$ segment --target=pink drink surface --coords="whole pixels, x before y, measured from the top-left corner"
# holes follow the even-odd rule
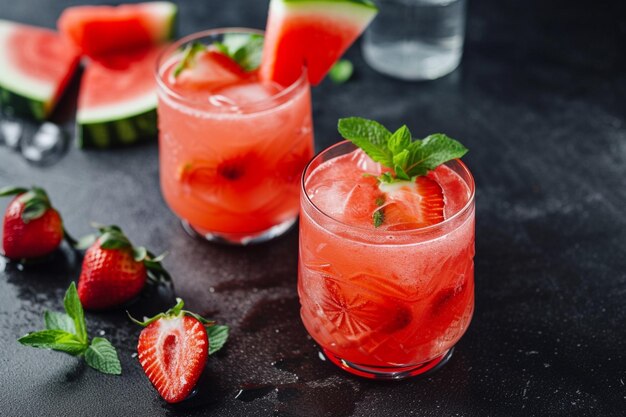
[[[379,175],[382,169],[359,150],[324,162],[309,175],[305,184],[306,193],[321,213],[303,198],[300,226],[299,290],[302,320],[309,333],[322,347],[342,359],[358,365],[374,367],[397,367],[417,365],[441,356],[454,345],[467,329],[472,316],[474,301],[473,261],[474,251],[474,217],[473,208],[440,228],[436,226],[421,230],[391,231],[393,224],[383,224],[376,229],[372,223],[372,211],[378,208],[367,203],[376,199],[380,191],[370,185],[373,179],[362,174]],[[452,169],[444,164],[428,175],[441,186],[445,202],[444,216],[447,220],[466,206],[471,194],[467,183]]]
[[[200,60],[193,74],[181,73],[177,79],[172,75],[178,61],[174,58],[165,63],[160,73],[167,86],[174,92],[174,96],[159,91],[160,169],[162,191],[168,204],[176,214],[201,232],[228,234],[253,234],[262,232],[276,225],[295,219],[298,212],[299,180],[302,169],[313,154],[313,142],[309,86],[306,82],[292,86],[290,91],[285,91],[280,85],[259,81],[256,72],[247,73],[217,55],[209,55],[206,59]]]

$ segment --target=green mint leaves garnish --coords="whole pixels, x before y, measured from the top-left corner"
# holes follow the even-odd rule
[[[213,44],[219,51],[233,59],[236,62],[246,71],[252,71],[256,69],[260,66],[264,41],[264,36],[256,34],[226,33],[221,42],[214,42]]]
[[[223,36],[222,41],[216,41],[212,43],[210,47],[204,44],[197,42],[188,43],[183,50],[181,59],[175,68],[173,74],[174,78],[178,77],[185,69],[193,68],[196,55],[200,52],[205,52],[208,48],[213,47],[218,51],[234,60],[243,70],[249,72],[255,70],[260,66],[264,41],[264,36],[257,34],[228,33]]]
[[[103,373],[117,375],[121,374],[121,365],[116,350],[106,339],[99,337],[93,338],[90,344],[87,335],[84,312],[77,293],[75,284],[72,283],[65,294],[64,303],[65,313],[55,312],[44,312],[45,330],[30,333],[18,339],[21,344],[32,347],[60,351],[75,356],[83,355],[89,366]]]
[[[191,316],[203,324],[206,330],[209,341],[209,354],[213,354],[221,349],[226,342],[229,336],[229,327],[224,325],[216,325],[214,320],[208,320],[197,314],[187,310],[183,310],[184,302],[181,298],[176,298],[177,303],[175,306],[163,313],[160,313],[150,318],[146,318],[142,321],[135,319],[127,312],[128,316],[132,322],[141,326],[146,327],[155,322],[163,318],[168,318],[179,317],[184,315]]]
[[[338,128],[340,135],[360,148],[374,161],[393,170],[392,172],[387,172],[378,177],[379,182],[389,183],[400,181],[413,181],[416,177],[425,175],[431,170],[448,161],[459,158],[466,154],[468,150],[459,142],[443,134],[439,133],[430,135],[423,139],[413,139],[408,128],[404,125],[392,133],[380,123],[374,121],[356,117],[339,119]]]
[[[353,66],[352,62],[346,59],[341,59],[334,64],[331,68],[328,75],[331,80],[336,84],[340,84],[344,83],[350,79],[353,73]]]

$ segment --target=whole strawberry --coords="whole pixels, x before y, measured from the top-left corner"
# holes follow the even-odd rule
[[[3,221],[3,232],[2,247],[5,256],[12,259],[25,259],[42,257],[51,253],[58,248],[65,235],[62,220],[57,210],[52,207],[47,194],[42,188],[36,187],[29,188],[15,187],[0,188],[0,196],[15,196],[6,209]],[[70,237],[66,236],[68,240],[73,241]]]
[[[137,348],[139,361],[146,375],[163,399],[169,403],[176,403],[185,399],[193,390],[204,369],[207,357],[222,348],[228,337],[229,327],[222,325],[216,325],[196,314],[182,309],[185,303],[177,297],[177,304],[171,309],[142,322],[131,318],[133,322],[145,327],[140,334]]]
[[[78,245],[79,249],[88,246],[84,258],[78,284],[78,295],[84,308],[94,310],[108,309],[125,303],[136,297],[142,290],[148,280],[158,281],[169,280],[169,275],[161,265],[162,256],[155,257],[143,247],[134,247],[129,240],[118,226],[101,226],[98,235],[82,238]]]

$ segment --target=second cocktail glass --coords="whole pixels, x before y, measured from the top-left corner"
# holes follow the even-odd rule
[[[301,316],[306,329],[332,362],[356,375],[377,379],[401,379],[430,371],[447,361],[455,344],[465,332],[470,322],[474,306],[474,181],[469,171],[460,160],[449,161],[429,174],[430,181],[438,182],[446,199],[445,221],[426,227],[411,229],[389,225],[378,228],[371,225],[372,214],[367,208],[377,197],[371,184],[382,171],[380,166],[349,142],[341,142],[318,154],[305,169],[302,182],[298,289],[301,305]]]
[[[177,88],[174,76],[175,68],[182,59],[184,46],[197,42],[207,45],[223,41],[226,36],[262,34],[255,30],[234,28],[210,30],[185,37],[168,48],[159,60],[157,67],[160,169],[161,188],[167,204],[181,220],[186,229],[207,239],[237,244],[244,244],[267,240],[284,233],[296,221],[299,204],[299,179],[303,168],[313,155],[313,140],[310,89],[304,68],[301,76],[293,84],[286,86],[260,80],[254,71],[239,79],[227,74],[227,79],[219,80],[224,76],[223,67],[205,68],[217,78],[209,88],[204,85],[189,89]]]

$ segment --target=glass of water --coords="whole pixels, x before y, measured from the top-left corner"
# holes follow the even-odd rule
[[[427,80],[439,78],[451,72],[459,65],[463,49],[466,14],[466,0],[378,0],[379,14],[365,33],[362,45],[364,57],[368,64],[380,73],[407,80]]]

